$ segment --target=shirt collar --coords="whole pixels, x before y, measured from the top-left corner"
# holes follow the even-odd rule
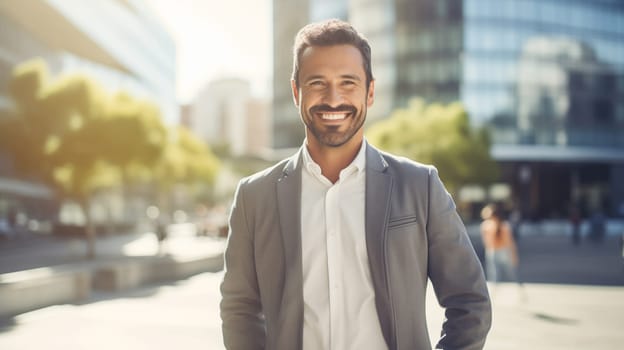
[[[343,171],[347,169],[354,168],[358,173],[365,171],[366,159],[366,151],[367,139],[363,138],[359,151],[354,159]],[[303,164],[309,172],[316,174],[320,174],[321,172],[320,166],[313,160],[306,146],[307,140],[304,140],[303,147]]]
[[[352,163],[348,166],[355,166],[358,172],[362,172],[365,170],[366,160],[366,148],[367,142],[365,138],[363,138],[361,146],[359,151]]]

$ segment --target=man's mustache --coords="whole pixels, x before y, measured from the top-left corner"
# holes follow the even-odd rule
[[[353,113],[357,112],[357,110],[354,106],[350,105],[343,104],[336,107],[332,107],[326,104],[320,104],[322,105],[317,105],[310,108],[309,110],[311,114],[317,113],[321,113],[344,112]]]

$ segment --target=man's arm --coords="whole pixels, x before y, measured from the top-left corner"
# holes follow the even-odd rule
[[[228,242],[225,254],[225,272],[223,281],[221,285],[222,300],[220,305],[224,343],[227,349],[265,349],[265,328],[254,260],[253,233],[247,222],[242,181],[237,188],[229,220],[229,229]]]
[[[467,235],[464,225],[456,211],[455,205],[451,197],[445,189],[435,169],[431,169],[429,180],[429,215],[427,225],[427,231],[429,243],[429,251],[428,272],[440,305],[445,308],[446,319],[443,324],[441,337],[435,348],[442,349],[460,349],[465,350],[482,349],[491,324],[491,306],[486,283],[482,268]]]

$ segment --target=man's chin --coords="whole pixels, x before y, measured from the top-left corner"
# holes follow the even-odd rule
[[[353,137],[355,135],[346,136],[348,135],[335,135],[329,136],[325,135],[325,136],[318,138],[319,143],[325,146],[333,148],[338,148],[344,145],[350,141]]]

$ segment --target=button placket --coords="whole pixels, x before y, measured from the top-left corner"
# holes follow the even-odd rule
[[[330,306],[330,344],[336,345],[334,341],[335,337],[334,333],[340,329],[340,318],[339,313],[341,300],[340,287],[341,266],[340,261],[340,246],[339,234],[340,224],[339,207],[338,203],[339,199],[340,180],[328,189],[325,199],[325,211],[327,239],[327,258]]]

